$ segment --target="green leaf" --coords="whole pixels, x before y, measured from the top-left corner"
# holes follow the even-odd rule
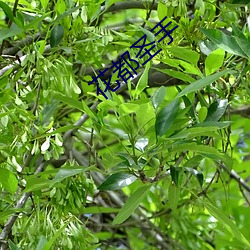
[[[63,226],[58,230],[54,233],[53,237],[46,243],[42,250],[47,250],[51,249],[51,248],[53,244],[53,243],[65,229],[68,225],[70,223],[68,222],[69,223],[63,222],[65,223],[64,226]]]
[[[245,36],[242,32],[236,25],[237,24],[233,24],[232,22],[232,35],[236,37],[241,38],[241,39],[246,41],[247,42],[248,42],[247,38]]]
[[[205,122],[198,123],[192,126],[195,127],[217,127],[217,129],[220,129],[228,127],[228,126],[233,123],[230,121],[216,122],[218,121],[203,121]]]
[[[81,102],[75,99],[71,98],[67,96],[65,96],[59,93],[55,92],[53,96],[56,99],[62,102],[67,104],[72,107],[77,109],[83,112],[85,112],[85,110]]]
[[[24,30],[19,28],[19,27],[15,25],[10,28],[0,30],[0,42],[7,38],[14,36],[16,36],[23,32]]]
[[[178,186],[179,174],[179,172],[182,170],[179,168],[175,168],[177,167],[170,166],[170,172],[171,178],[175,185]]]
[[[16,191],[18,187],[18,181],[16,177],[12,172],[7,169],[3,168],[0,168],[0,182],[4,188],[5,189],[12,194],[14,194]]]
[[[194,108],[192,104],[188,98],[186,97],[188,96],[182,96],[183,102],[184,100],[185,108],[189,109],[188,110],[188,113],[191,118],[195,120],[196,120],[196,116],[194,110]],[[179,86],[176,86],[177,89],[180,94],[181,90],[179,87]]]
[[[176,57],[184,60],[191,63],[192,65],[196,66],[198,62],[200,55],[198,52],[188,49],[179,47],[174,47],[172,48],[168,48],[169,51]]]
[[[50,119],[53,115],[56,109],[58,108],[59,102],[55,100],[52,100],[49,104],[45,104],[44,107],[42,114],[42,124],[46,124]]]
[[[189,85],[182,91],[177,95],[177,98],[187,94],[193,92],[200,90],[210,84],[217,80],[224,75],[230,72],[230,70],[226,70],[219,72],[201,79],[194,82]]]
[[[156,112],[158,108],[164,99],[166,92],[166,87],[162,86],[161,86],[155,93],[152,97],[151,99],[153,106],[155,110]]]
[[[232,24],[232,34],[236,39],[236,40],[240,47],[247,56],[250,57],[250,43],[249,41],[239,28],[234,24]],[[242,74],[244,74],[243,71]]]
[[[37,250],[43,250],[43,248],[46,244],[48,242],[45,236],[43,235],[41,235],[37,246],[36,249]]]
[[[16,245],[10,240],[8,241],[10,249],[11,250],[21,250],[21,248],[20,248]]]
[[[113,224],[120,224],[123,222],[131,215],[141,202],[148,192],[151,186],[149,185],[145,185],[139,188],[131,195],[130,196],[127,201],[121,209],[117,215],[112,223]]]
[[[9,208],[7,207],[5,211],[0,212],[0,222],[3,223],[4,223],[6,219],[8,219],[9,216],[15,213],[22,212],[24,211],[23,207],[21,210],[20,208],[18,209]]]
[[[202,173],[193,168],[186,167],[185,169],[193,175],[195,176],[199,183],[201,187],[202,187],[204,179],[204,177]]]
[[[106,0],[105,3],[105,5],[106,9],[107,9],[117,1],[118,0]]]
[[[137,178],[133,175],[124,172],[121,172],[113,174],[106,179],[98,188],[100,190],[117,190],[129,185],[134,182]]]
[[[203,77],[203,75],[197,66],[193,66],[193,65],[187,62],[181,60],[177,60],[179,61],[179,66],[183,66],[181,67],[184,68],[184,72],[187,73],[198,75],[198,76]]]
[[[171,181],[168,191],[168,202],[169,206],[173,211],[177,209],[178,202],[180,197],[180,189],[172,182]]]
[[[97,214],[110,213],[114,213],[119,212],[120,209],[111,207],[94,206],[90,206],[92,207],[84,207],[80,208],[81,215],[82,214]]]
[[[229,36],[225,34],[221,31],[216,29],[208,29],[200,28],[201,32],[202,32],[213,42],[220,48],[232,54],[238,55],[242,57],[246,57],[246,55],[237,42],[236,38],[232,36]]]
[[[136,99],[142,91],[147,87],[148,83],[148,72],[150,67],[150,63],[148,63],[147,62],[146,67],[137,84],[134,95],[135,97]]]
[[[174,99],[173,101],[160,111],[156,118],[155,126],[156,136],[161,136],[165,134],[167,132],[174,122],[178,113],[179,107],[179,103],[178,99]]]
[[[205,61],[205,72],[207,76],[210,75],[220,69],[223,64],[224,61],[225,51],[221,49],[218,49],[209,54]]]
[[[51,32],[50,41],[50,43],[51,47],[56,47],[61,41],[63,37],[64,33],[64,29],[62,25],[60,24],[59,24],[55,26],[54,27]]]
[[[155,35],[151,32],[149,30],[145,29],[140,26],[139,25],[140,30],[145,34],[146,34],[147,38],[149,42],[154,42],[155,40]]]
[[[168,74],[168,75],[181,80],[184,81],[191,83],[191,82],[195,81],[195,79],[187,74],[182,72],[171,69],[161,69],[157,68],[157,70],[166,74]]]
[[[183,146],[178,144],[172,147],[171,151],[172,153],[177,152],[179,152],[185,150],[196,152],[215,161],[221,160],[230,168],[232,164],[230,161],[231,158],[229,157],[225,154],[219,152],[216,148],[205,145],[197,145],[197,144],[193,142],[191,143],[184,143]]]
[[[57,17],[55,21],[52,23],[57,23],[61,20],[68,16],[69,15],[70,15],[75,12],[79,10],[79,9],[83,7],[84,6],[80,4],[80,5],[77,6],[72,8],[73,9],[69,9]]]
[[[250,43],[244,36],[244,39],[243,39],[239,37],[235,37],[236,40],[238,44],[245,54],[249,57],[250,57]]]
[[[0,8],[2,8],[6,16],[12,21],[14,21],[14,17],[13,13],[11,9],[7,4],[2,1],[0,1]]]
[[[52,181],[51,186],[55,184],[56,183],[61,182],[62,180],[71,176],[73,176],[86,171],[86,169],[82,167],[76,166],[77,167],[69,166],[67,167],[61,168],[56,175]]]
[[[200,122],[203,122],[205,119],[207,115],[208,109],[204,106],[202,106],[198,112],[198,117]]]
[[[26,31],[30,30],[31,29],[37,29],[37,28],[45,18],[50,16],[51,14],[51,12],[46,12],[45,14],[41,16],[39,15],[40,16],[35,16],[35,18],[28,15],[30,17],[31,17],[31,19],[32,21],[25,26],[24,29]],[[26,14],[27,16],[27,13]]]
[[[204,158],[202,155],[196,155],[194,156],[185,162],[184,167],[187,168],[185,167],[189,168],[193,168],[194,166],[198,166],[200,163]]]
[[[186,129],[176,134],[171,136],[170,139],[188,139],[193,138],[195,137],[204,135],[205,136],[207,132],[214,131],[220,128],[216,127],[192,127],[187,129]]]
[[[209,55],[210,53],[218,48],[218,46],[211,41],[207,39],[203,41],[200,40],[198,41],[201,52],[206,55]]]
[[[49,188],[51,184],[51,180],[46,179],[41,177],[38,178],[37,176],[26,177],[26,187],[24,191],[25,192],[37,191],[42,190]]]
[[[41,4],[44,9],[46,9],[49,2],[49,0],[40,0]]]
[[[211,121],[219,121],[220,119],[224,114],[226,110],[228,104],[228,100],[226,99],[221,99],[223,100],[216,101],[210,105],[208,109],[208,113],[206,118],[204,122]]]
[[[200,199],[203,203],[210,214],[214,217],[220,222],[221,222],[226,229],[234,236],[239,240],[246,246],[249,248],[250,248],[250,243],[240,231],[233,221],[228,218],[223,212],[211,204]]]
[[[45,133],[41,135],[37,135],[39,136],[33,138],[32,141],[46,137],[47,137],[51,135],[59,134],[67,131],[73,129],[79,128],[79,126],[71,125],[66,125],[68,126],[64,126],[54,130],[53,132]]]
[[[160,1],[159,0],[157,7],[157,12],[159,20],[162,20],[166,15],[168,9],[167,8],[166,4]]]
[[[122,114],[130,114],[135,112],[140,109],[140,105],[139,104],[131,103],[121,103],[123,104],[119,105],[119,109]]]

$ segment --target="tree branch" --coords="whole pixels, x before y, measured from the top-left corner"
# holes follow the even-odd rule
[[[4,75],[6,72],[12,69],[15,69],[13,70],[17,69],[21,66],[20,63],[21,62],[23,62],[27,56],[28,55],[25,55],[21,57],[20,56],[19,60],[15,60],[13,63],[8,65],[1,69],[0,70],[0,77]],[[45,52],[49,52],[51,48],[50,45],[46,45],[45,48]]]
[[[18,216],[17,214],[13,214],[13,215],[9,217],[9,218],[5,224],[0,235],[0,243],[8,236],[11,231],[12,228]],[[15,209],[19,209],[23,207],[27,201],[29,197],[31,194],[31,192],[27,192],[26,194],[25,192],[17,202],[14,208]],[[36,170],[34,174],[37,174],[44,171],[44,170],[48,164],[48,162],[43,162]]]
[[[3,50],[3,55],[15,55],[18,51],[22,49],[26,46],[30,45],[35,41],[39,40],[39,39],[44,37],[46,33],[44,32],[40,32],[38,33],[37,33],[32,36],[28,36],[24,39],[13,44],[13,47],[7,48]]]
[[[250,187],[237,173],[233,170],[229,170],[226,166],[226,165],[222,163],[218,165],[220,166],[219,167],[226,171],[230,176],[230,177],[238,182],[240,186],[242,186],[246,191],[250,192]]]

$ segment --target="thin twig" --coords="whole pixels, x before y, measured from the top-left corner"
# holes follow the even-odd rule
[[[146,21],[148,21],[150,17],[153,7],[155,3],[155,0],[153,0],[153,1],[148,12],[147,13],[146,19],[142,25],[143,29],[145,27],[146,23]]]
[[[245,200],[248,205],[249,207],[250,205],[250,200],[248,198],[241,185],[239,185],[240,190]]]
[[[221,168],[227,172],[230,176],[230,177],[238,182],[240,186],[242,186],[246,191],[250,192],[250,186],[237,174],[234,170],[230,170],[226,167],[224,163],[220,163],[222,164],[218,164],[220,168]]]

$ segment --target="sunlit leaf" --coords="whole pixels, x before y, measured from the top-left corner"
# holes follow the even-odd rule
[[[206,75],[210,75],[220,69],[223,64],[225,54],[224,50],[220,49],[218,49],[209,54],[205,61],[205,69]]]
[[[169,206],[172,210],[176,210],[177,208],[178,203],[180,196],[180,190],[174,183],[170,183],[170,185],[168,191],[168,202]]]
[[[115,190],[120,189],[131,184],[132,183],[137,179],[134,175],[122,172],[117,173],[113,174],[106,179],[98,188],[100,190]]]
[[[0,168],[0,182],[5,189],[12,194],[14,194],[16,191],[18,187],[18,181],[16,177],[12,172],[7,169],[3,168]]]
[[[129,114],[134,112],[140,109],[140,105],[132,103],[123,103],[119,106],[119,110],[120,109],[122,113]]]
[[[206,107],[202,106],[204,107],[201,107],[198,113],[198,117],[200,122],[203,122],[205,119],[207,115],[207,111],[208,111]]]

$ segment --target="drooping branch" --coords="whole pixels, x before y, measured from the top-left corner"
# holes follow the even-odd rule
[[[17,214],[13,214],[13,215],[9,217],[9,218],[5,224],[0,235],[0,245],[2,241],[4,241],[11,231],[12,228],[18,216]],[[26,194],[25,192],[17,202],[14,208],[15,209],[19,209],[23,207],[27,201],[31,194],[31,192],[27,192]],[[48,164],[48,162],[44,162],[39,165],[34,174],[37,174],[43,172]]]

